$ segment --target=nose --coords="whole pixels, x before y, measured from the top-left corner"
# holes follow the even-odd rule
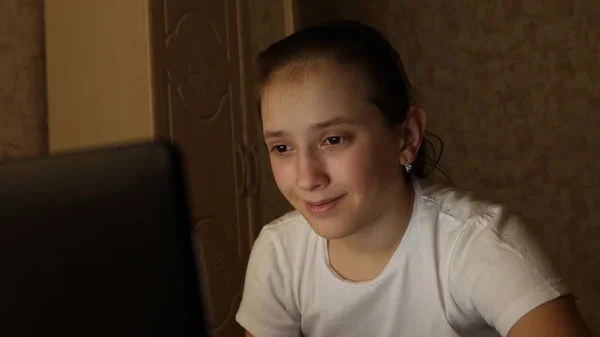
[[[325,169],[323,161],[317,154],[316,154],[309,151],[297,156],[296,169],[296,184],[299,189],[309,191],[325,187],[328,185],[330,179]]]

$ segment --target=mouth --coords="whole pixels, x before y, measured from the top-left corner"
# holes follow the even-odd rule
[[[314,202],[310,201],[305,201],[305,206],[308,211],[313,214],[322,214],[332,210],[337,206],[346,195],[346,194],[333,198],[325,199],[318,201]]]

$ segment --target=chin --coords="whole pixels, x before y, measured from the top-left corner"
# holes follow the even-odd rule
[[[356,224],[353,220],[357,215],[356,213],[343,208],[343,204],[338,206],[326,214],[318,215],[313,214],[303,207],[295,207],[303,216],[315,233],[321,237],[328,240],[339,240],[353,235],[357,230]]]
[[[330,240],[337,240],[345,238],[352,235],[354,232],[351,228],[347,226],[348,222],[340,219],[332,220],[334,219],[322,220],[317,220],[313,219],[308,221],[310,226],[316,234],[325,239]]]

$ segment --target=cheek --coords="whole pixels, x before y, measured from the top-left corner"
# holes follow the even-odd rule
[[[370,179],[374,174],[373,171],[373,166],[370,162],[371,160],[370,156],[365,156],[366,152],[362,149],[356,148],[337,156],[329,157],[327,161],[327,170],[329,175],[334,183],[344,185],[350,187],[355,190],[358,189],[362,189],[367,186]]]
[[[272,172],[275,182],[279,189],[284,195],[288,194],[288,191],[293,188],[294,180],[294,174],[289,166],[283,162],[279,160],[275,159],[276,160],[271,160],[271,166]]]
[[[364,147],[355,149],[342,157],[332,160],[328,166],[330,175],[335,176],[335,180],[339,183],[353,187],[353,189],[359,189],[363,190],[371,188],[381,188],[381,185],[386,185],[397,176],[398,166],[395,157],[388,152],[379,150],[366,146]]]
[[[336,158],[330,158],[329,162],[327,166],[328,170],[327,170],[333,181],[339,184],[340,183],[344,185],[360,185],[364,182],[365,178],[369,173],[368,170],[368,166],[365,160],[361,157],[350,154]]]

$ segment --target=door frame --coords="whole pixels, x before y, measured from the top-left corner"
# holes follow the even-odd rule
[[[297,5],[298,5],[296,0],[283,0],[284,14],[285,30],[285,34],[290,35],[297,31],[299,27],[298,9]]]

